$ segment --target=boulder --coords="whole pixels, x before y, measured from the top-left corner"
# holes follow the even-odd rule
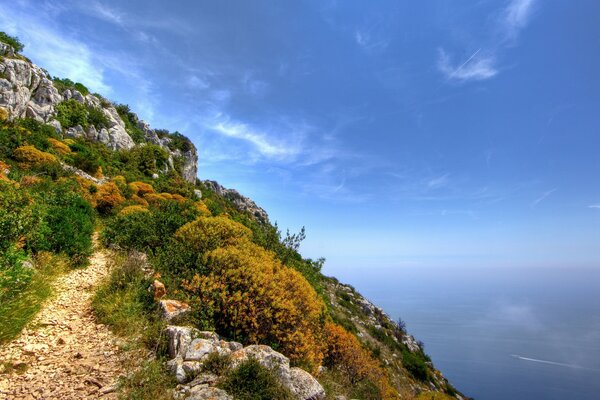
[[[256,359],[261,365],[274,371],[282,384],[290,389],[291,385],[290,368],[289,359],[282,354],[265,345],[250,345],[234,352],[231,355],[231,367],[234,368],[250,358]]]
[[[202,361],[207,358],[209,354],[216,352],[220,352],[220,348],[218,345],[218,343],[213,340],[198,338],[200,339],[194,339],[189,345],[184,357],[185,361]]]
[[[325,398],[325,390],[317,380],[309,373],[299,368],[294,367],[290,369],[290,384],[289,388],[296,398],[300,400],[321,400]]]
[[[184,383],[188,381],[187,375],[183,367],[183,359],[179,356],[168,361],[166,365],[168,370],[174,375],[178,383]]]
[[[170,321],[177,317],[179,317],[191,311],[190,306],[186,303],[175,300],[161,300],[159,302],[162,314],[162,317],[168,321]]]
[[[234,398],[228,394],[224,390],[213,387],[209,387],[208,385],[200,385],[192,388],[189,395],[186,399],[191,400],[233,400]]]
[[[157,300],[165,296],[166,294],[166,290],[165,285],[161,282],[157,280],[154,280],[154,281],[150,286],[148,290],[152,293],[155,300]]]
[[[168,339],[168,352],[170,357],[173,358],[180,357],[182,360],[189,346],[194,339],[198,337],[200,332],[198,329],[190,327],[168,325],[163,331]]]

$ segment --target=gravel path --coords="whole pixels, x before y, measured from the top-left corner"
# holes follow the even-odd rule
[[[89,267],[72,271],[58,278],[55,284],[55,296],[47,302],[36,318],[22,333],[18,338],[0,347],[0,363],[7,363],[18,369],[26,369],[24,373],[6,372],[0,374],[0,399],[89,399],[94,398],[115,399],[114,386],[122,370],[121,353],[116,345],[117,339],[107,327],[97,322],[92,311],[91,302],[96,285],[108,274],[107,255],[106,250],[97,250],[91,258]]]

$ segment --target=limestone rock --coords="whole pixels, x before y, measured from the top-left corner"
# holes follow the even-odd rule
[[[302,400],[321,400],[325,398],[325,390],[317,380],[309,373],[299,368],[294,367],[290,369],[290,378],[291,380],[290,389],[297,399]]]
[[[194,192],[195,196],[199,199],[203,198],[202,197],[202,193],[199,189],[195,189]]]
[[[219,351],[219,347],[214,340],[203,339],[199,339],[194,339],[190,344],[184,357],[185,361],[201,361],[205,359],[210,354]]]
[[[183,360],[181,357],[177,357],[169,361],[168,361],[166,365],[168,370],[174,375],[178,383],[183,383],[187,382],[187,375],[183,367]]]
[[[166,290],[165,285],[161,282],[157,280],[153,280],[155,281],[150,285],[149,290],[153,295],[154,299],[157,300],[165,296],[166,294]]]
[[[228,394],[224,390],[213,387],[202,385],[193,387],[190,391],[190,395],[185,399],[192,400],[233,400],[234,398]]]
[[[182,359],[191,343],[195,338],[199,337],[200,332],[197,328],[178,326],[170,325],[165,328],[164,332],[168,339],[168,352],[170,357],[173,358],[179,357]]]
[[[160,300],[159,304],[161,308],[163,318],[164,318],[168,321],[170,321],[177,317],[178,317],[192,310],[188,304],[175,300]]]
[[[231,367],[234,368],[250,358],[256,359],[261,365],[274,371],[281,382],[284,386],[290,388],[291,384],[290,368],[289,359],[282,354],[265,345],[250,345],[234,352],[231,355]]]

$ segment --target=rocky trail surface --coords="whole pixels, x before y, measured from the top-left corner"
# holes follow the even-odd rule
[[[55,283],[55,296],[46,303],[36,318],[25,328],[20,336],[11,342],[0,346],[0,367],[5,369],[0,375],[0,399],[89,399],[94,398],[115,399],[114,386],[122,370],[121,353],[116,345],[117,339],[107,327],[97,322],[92,310],[91,303],[95,288],[108,273],[108,253],[104,250],[98,250],[97,241],[95,237],[96,250],[87,268],[74,270],[58,278]],[[6,365],[13,370],[8,372]]]

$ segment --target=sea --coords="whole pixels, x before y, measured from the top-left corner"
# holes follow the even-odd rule
[[[366,297],[386,311],[391,317],[405,321],[408,331],[425,344],[425,349],[435,364],[456,388],[468,396],[478,400],[581,400],[600,399],[600,268],[430,268],[401,267],[397,268],[370,268],[366,274],[356,271],[336,272],[339,279],[351,284]]]

